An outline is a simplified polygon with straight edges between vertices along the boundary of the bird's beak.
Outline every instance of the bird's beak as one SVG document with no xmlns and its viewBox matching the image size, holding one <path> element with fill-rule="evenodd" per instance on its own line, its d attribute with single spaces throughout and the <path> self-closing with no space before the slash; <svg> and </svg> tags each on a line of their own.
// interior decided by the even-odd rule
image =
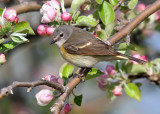
<svg viewBox="0 0 160 114">
<path fill-rule="evenodd" d="M 54 44 L 57 40 L 56 38 L 54 39 L 53 37 L 53 41 L 51 41 L 50 45 Z"/>
</svg>

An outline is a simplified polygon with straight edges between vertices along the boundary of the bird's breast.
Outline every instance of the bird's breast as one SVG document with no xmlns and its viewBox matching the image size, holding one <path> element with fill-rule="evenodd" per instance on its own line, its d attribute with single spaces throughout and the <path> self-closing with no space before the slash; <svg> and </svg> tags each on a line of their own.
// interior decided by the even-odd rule
<svg viewBox="0 0 160 114">
<path fill-rule="evenodd" d="M 75 65 L 75 66 L 84 67 L 93 67 L 95 63 L 96 64 L 98 62 L 97 58 L 96 58 L 92 56 L 79 55 L 75 54 L 71 54 L 66 51 L 62 45 L 60 49 L 61 54 L 65 60 Z"/>
</svg>

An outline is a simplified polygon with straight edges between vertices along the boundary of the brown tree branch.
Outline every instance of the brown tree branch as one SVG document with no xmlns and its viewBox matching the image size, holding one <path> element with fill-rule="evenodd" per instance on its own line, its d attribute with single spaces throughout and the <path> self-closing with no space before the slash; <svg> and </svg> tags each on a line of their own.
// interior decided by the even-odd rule
<svg viewBox="0 0 160 114">
<path fill-rule="evenodd" d="M 113 9 L 114 9 L 115 12 L 121 4 L 122 4 L 124 0 L 119 0 L 118 4 L 115 5 Z"/>
<path fill-rule="evenodd" d="M 66 88 L 62 85 L 58 83 L 45 80 L 37 80 L 39 81 L 31 82 L 18 82 L 16 81 L 14 82 L 9 86 L 1 89 L 0 94 L 0 99 L 2 99 L 4 97 L 10 95 L 8 94 L 13 94 L 13 89 L 17 87 L 28 87 L 27 93 L 28 92 L 30 92 L 33 88 L 37 86 L 44 85 L 48 86 L 60 91 L 62 93 L 64 93 L 65 89 Z"/>
<path fill-rule="evenodd" d="M 88 68 L 81 68 L 78 73 L 74 75 L 75 78 L 70 81 L 66 86 L 66 90 L 57 100 L 53 106 L 52 108 L 51 106 L 51 112 L 55 114 L 59 114 L 63 106 L 64 105 L 67 98 L 71 92 L 81 81 L 82 79 L 83 81 L 85 77 L 88 73 L 90 69 Z"/>
<path fill-rule="evenodd" d="M 160 9 L 160 0 L 158 0 L 155 2 L 142 12 L 133 19 L 130 23 L 117 33 L 108 39 L 107 43 L 112 46 L 113 45 L 121 39 L 127 35 L 131 33 L 131 30 L 132 32 L 135 28 L 137 26 L 149 16 L 155 12 Z"/>
</svg>

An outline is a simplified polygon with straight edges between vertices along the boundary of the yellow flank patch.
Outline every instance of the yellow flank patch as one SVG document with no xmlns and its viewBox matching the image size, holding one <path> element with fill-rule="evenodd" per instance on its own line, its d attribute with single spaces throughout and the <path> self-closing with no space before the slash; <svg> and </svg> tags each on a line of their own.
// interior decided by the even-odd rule
<svg viewBox="0 0 160 114">
<path fill-rule="evenodd" d="M 83 48 L 92 44 L 92 42 L 89 42 L 83 45 L 78 47 L 79 48 Z"/>
<path fill-rule="evenodd" d="M 122 56 L 118 55 L 115 57 L 122 59 L 127 59 L 129 58 Z"/>
</svg>

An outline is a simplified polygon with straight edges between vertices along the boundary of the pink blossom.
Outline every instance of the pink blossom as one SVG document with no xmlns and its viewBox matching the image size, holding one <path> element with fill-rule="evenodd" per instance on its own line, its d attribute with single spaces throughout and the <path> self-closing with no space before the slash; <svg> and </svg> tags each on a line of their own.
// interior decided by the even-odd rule
<svg viewBox="0 0 160 114">
<path fill-rule="evenodd" d="M 114 75 L 116 71 L 114 66 L 112 65 L 107 65 L 106 68 L 107 73 L 112 76 L 113 75 Z"/>
<path fill-rule="evenodd" d="M 140 56 L 139 54 L 134 54 L 131 56 L 142 60 L 143 60 L 147 62 L 148 60 L 146 56 L 144 55 Z M 134 64 L 138 64 L 137 63 L 136 61 L 132 61 L 132 60 L 130 61 Z"/>
<path fill-rule="evenodd" d="M 50 27 L 49 26 L 45 28 L 47 29 L 45 30 L 47 35 L 50 36 L 52 35 L 55 29 L 56 28 Z"/>
<path fill-rule="evenodd" d="M 72 17 L 71 16 L 70 12 L 63 12 L 61 15 L 61 19 L 66 22 L 71 20 Z"/>
<path fill-rule="evenodd" d="M 108 75 L 107 74 L 103 74 L 105 75 L 102 75 L 96 78 L 97 83 L 98 81 L 98 86 L 101 90 L 105 90 L 106 88 Z"/>
<path fill-rule="evenodd" d="M 138 5 L 137 8 L 138 11 L 141 12 L 146 9 L 146 5 L 142 3 Z"/>
<path fill-rule="evenodd" d="M 47 75 L 46 77 L 45 75 L 45 80 L 51 81 L 54 82 L 58 82 L 58 78 L 56 76 L 52 75 Z"/>
<path fill-rule="evenodd" d="M 17 24 L 19 20 L 19 18 L 17 16 L 14 21 L 15 24 Z"/>
<path fill-rule="evenodd" d="M 53 91 L 47 89 L 43 89 L 36 94 L 37 104 L 41 106 L 45 106 L 51 102 L 53 98 Z"/>
<path fill-rule="evenodd" d="M 46 35 L 46 27 L 48 26 L 44 25 L 39 25 L 37 28 L 37 33 L 41 36 Z"/>
<path fill-rule="evenodd" d="M 67 105 L 66 103 L 63 109 L 64 113 L 66 114 L 71 111 L 71 106 L 68 102 Z"/>
<path fill-rule="evenodd" d="M 91 3 L 88 2 L 84 2 L 80 7 L 81 11 L 86 12 L 91 10 Z"/>
<path fill-rule="evenodd" d="M 52 1 L 48 1 L 45 3 L 53 8 L 58 9 L 56 10 L 60 10 L 60 3 L 56 0 L 50 0 Z"/>
<path fill-rule="evenodd" d="M 5 54 L 1 53 L 0 54 L 0 64 L 2 64 L 6 62 L 6 58 Z"/>
<path fill-rule="evenodd" d="M 16 16 L 17 18 L 17 14 L 16 10 L 12 9 L 6 9 L 4 13 L 4 18 L 7 20 L 11 22 L 15 21 Z"/>
<path fill-rule="evenodd" d="M 119 96 L 122 95 L 122 90 L 121 86 L 117 86 L 115 87 L 113 92 L 115 96 Z"/>
</svg>

